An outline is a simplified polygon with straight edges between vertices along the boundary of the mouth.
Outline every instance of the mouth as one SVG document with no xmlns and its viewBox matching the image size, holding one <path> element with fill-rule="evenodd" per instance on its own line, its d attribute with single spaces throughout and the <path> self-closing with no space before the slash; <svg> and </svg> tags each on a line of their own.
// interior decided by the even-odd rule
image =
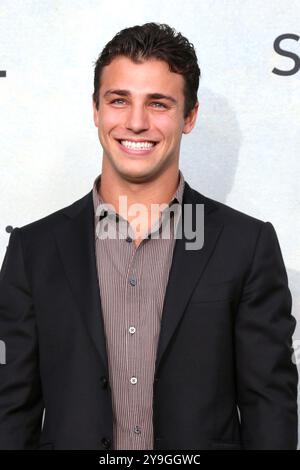
<svg viewBox="0 0 300 470">
<path fill-rule="evenodd" d="M 127 140 L 117 139 L 116 140 L 122 150 L 122 151 L 128 154 L 135 155 L 147 155 L 151 153 L 156 146 L 157 146 L 158 142 L 150 141 L 135 142 Z"/>
</svg>

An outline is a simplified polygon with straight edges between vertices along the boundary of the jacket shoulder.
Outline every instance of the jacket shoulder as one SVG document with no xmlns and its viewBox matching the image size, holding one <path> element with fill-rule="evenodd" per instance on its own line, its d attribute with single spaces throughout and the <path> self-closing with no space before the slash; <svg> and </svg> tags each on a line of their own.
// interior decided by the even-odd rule
<svg viewBox="0 0 300 470">
<path fill-rule="evenodd" d="M 265 223 L 265 221 L 249 214 L 241 211 L 233 207 L 214 199 L 200 193 L 194 189 L 192 189 L 194 201 L 200 202 L 207 206 L 210 212 L 214 213 L 215 216 L 221 219 L 224 223 L 229 224 L 236 224 L 249 226 L 260 227 Z"/>
<path fill-rule="evenodd" d="M 54 228 L 64 221 L 68 217 L 72 217 L 82 209 L 90 202 L 92 201 L 92 196 L 91 191 L 79 199 L 75 201 L 69 205 L 62 208 L 28 224 L 18 227 L 22 234 L 31 236 L 30 235 L 43 232 Z"/>
<path fill-rule="evenodd" d="M 190 188 L 192 192 L 190 200 L 195 202 L 204 204 L 205 208 L 205 213 L 214 220 L 223 224 L 226 232 L 232 239 L 237 241 L 245 239 L 246 240 L 256 240 L 265 224 L 273 225 L 269 222 L 263 220 L 241 211 L 233 207 L 202 194 L 194 189 Z M 204 223 L 205 225 L 205 218 Z"/>
<path fill-rule="evenodd" d="M 233 207 L 221 202 L 214 200 L 210 198 L 207 198 L 215 204 L 219 211 L 220 215 L 229 222 L 234 223 L 234 222 L 239 223 L 239 222 L 252 225 L 260 226 L 265 223 L 265 221 L 249 214 L 241 211 Z"/>
</svg>

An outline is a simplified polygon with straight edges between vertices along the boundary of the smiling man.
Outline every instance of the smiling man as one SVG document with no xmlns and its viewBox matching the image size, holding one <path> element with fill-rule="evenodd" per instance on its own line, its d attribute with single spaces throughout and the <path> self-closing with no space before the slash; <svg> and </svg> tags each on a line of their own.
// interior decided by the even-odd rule
<svg viewBox="0 0 300 470">
<path fill-rule="evenodd" d="M 104 66 L 101 75 L 101 83 L 97 84 L 100 79 L 96 74 L 96 86 L 93 103 L 95 124 L 98 128 L 99 139 L 103 150 L 103 157 L 100 193 L 104 201 L 108 201 L 117 209 L 117 213 L 131 222 L 133 217 L 123 212 L 120 206 L 119 195 L 126 195 L 129 208 L 134 204 L 143 204 L 146 209 L 140 218 L 140 234 L 148 231 L 154 219 L 150 217 L 152 204 L 167 204 L 178 187 L 180 141 L 183 133 L 189 133 L 195 125 L 198 108 L 198 101 L 184 118 L 185 97 L 184 92 L 184 79 L 182 75 L 171 71 L 167 63 L 154 57 L 134 61 L 129 57 L 121 55 L 116 57 L 109 65 Z M 134 243 L 138 246 L 142 239 L 135 232 Z"/>
<path fill-rule="evenodd" d="M 292 300 L 285 267 L 275 229 L 271 223 L 259 220 L 203 195 L 189 186 L 179 168 L 181 136 L 190 133 L 195 125 L 199 106 L 197 96 L 200 72 L 194 47 L 187 39 L 166 24 L 148 23 L 122 30 L 106 45 L 95 64 L 93 103 L 93 115 L 103 153 L 101 173 L 96 177 L 91 191 L 69 206 L 12 232 L 0 276 L 0 336 L 6 350 L 6 361 L 0 365 L 0 449 L 9 449 L 293 449 L 297 448 L 297 369 L 291 358 L 295 320 L 291 313 Z M 203 232 L 204 242 L 200 249 L 188 249 L 187 241 L 194 226 Z M 164 237 L 164 223 L 169 222 L 169 236 Z M 204 215 L 199 224 L 198 207 Z M 190 158 L 198 158 L 197 149 Z"/>
</svg>

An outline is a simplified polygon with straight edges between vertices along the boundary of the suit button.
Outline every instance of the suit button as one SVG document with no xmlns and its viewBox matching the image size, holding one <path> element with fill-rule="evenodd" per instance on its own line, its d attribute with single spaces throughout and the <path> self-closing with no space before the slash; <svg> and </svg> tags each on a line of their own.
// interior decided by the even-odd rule
<svg viewBox="0 0 300 470">
<path fill-rule="evenodd" d="M 108 381 L 106 377 L 104 376 L 103 375 L 100 379 L 102 384 L 102 388 L 105 389 L 106 389 L 108 385 Z"/>
<path fill-rule="evenodd" d="M 103 439 L 101 440 L 103 448 L 108 449 L 110 448 L 111 444 L 111 440 L 104 437 L 105 438 L 101 438 Z"/>
</svg>

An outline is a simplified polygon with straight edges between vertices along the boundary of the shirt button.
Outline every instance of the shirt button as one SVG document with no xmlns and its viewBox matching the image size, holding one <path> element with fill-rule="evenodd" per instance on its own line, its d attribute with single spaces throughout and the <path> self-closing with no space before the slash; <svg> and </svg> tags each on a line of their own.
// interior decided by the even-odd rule
<svg viewBox="0 0 300 470">
<path fill-rule="evenodd" d="M 134 433 L 139 434 L 141 434 L 141 428 L 139 426 L 135 426 L 134 429 Z"/>
<path fill-rule="evenodd" d="M 137 378 L 136 377 L 132 377 L 130 380 L 131 384 L 136 384 L 137 382 Z"/>
<path fill-rule="evenodd" d="M 135 278 L 131 278 L 130 281 L 130 285 L 135 286 L 137 282 Z"/>
<path fill-rule="evenodd" d="M 129 328 L 129 332 L 132 334 L 134 334 L 136 330 L 135 327 L 134 328 L 133 326 Z"/>
</svg>

